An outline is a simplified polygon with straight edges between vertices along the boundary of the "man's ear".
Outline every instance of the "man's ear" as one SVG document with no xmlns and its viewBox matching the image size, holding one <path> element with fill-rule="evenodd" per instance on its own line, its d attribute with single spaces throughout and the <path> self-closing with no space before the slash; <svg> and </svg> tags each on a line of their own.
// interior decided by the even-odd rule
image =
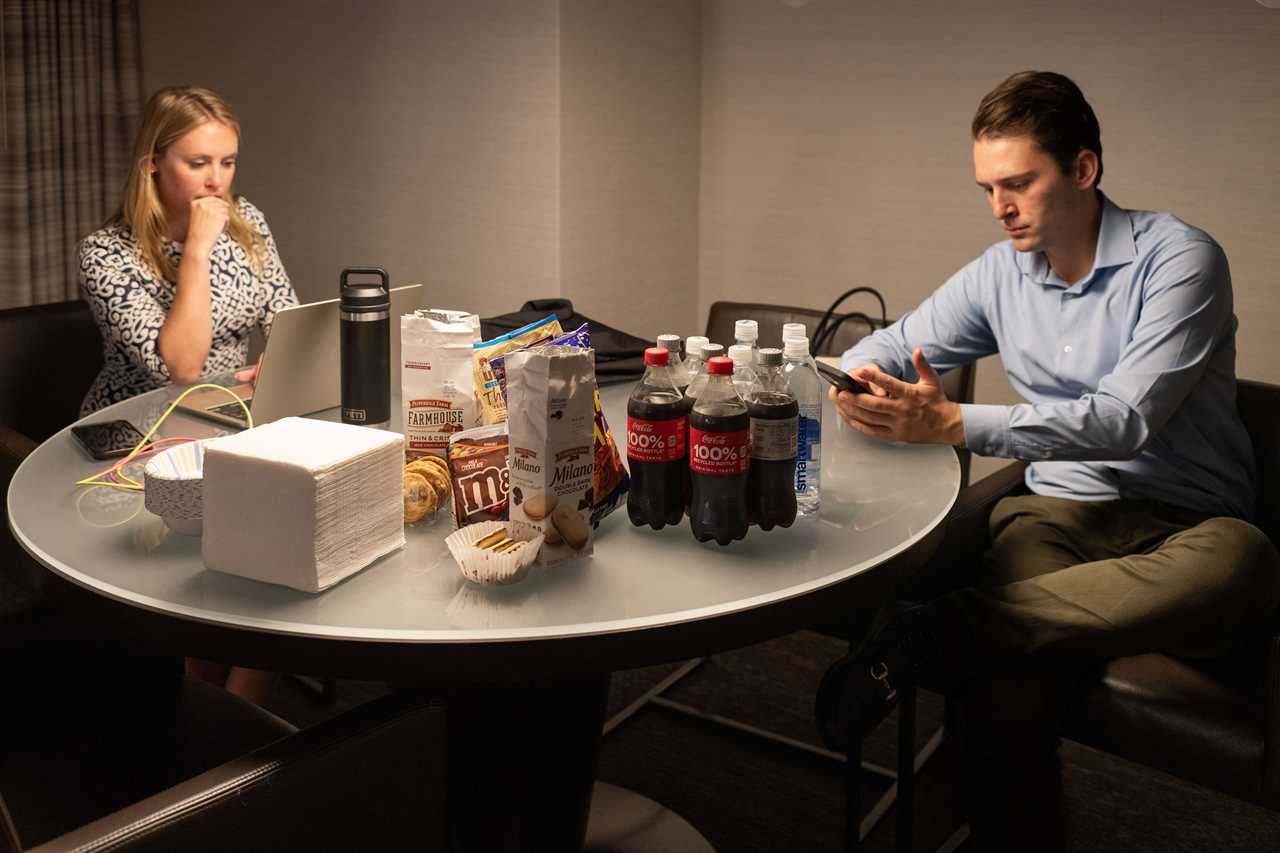
<svg viewBox="0 0 1280 853">
<path fill-rule="evenodd" d="M 1077 188 L 1082 190 L 1091 188 L 1096 182 L 1099 169 L 1099 159 L 1097 153 L 1088 149 L 1083 149 L 1077 154 L 1074 166 L 1073 179 Z"/>
</svg>

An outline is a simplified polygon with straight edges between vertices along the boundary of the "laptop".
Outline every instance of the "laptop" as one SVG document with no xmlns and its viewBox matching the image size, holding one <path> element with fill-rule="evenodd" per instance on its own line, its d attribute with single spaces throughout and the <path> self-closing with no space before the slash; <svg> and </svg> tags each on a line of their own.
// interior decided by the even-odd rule
<svg viewBox="0 0 1280 853">
<path fill-rule="evenodd" d="M 340 405 L 339 316 L 339 298 L 283 308 L 275 314 L 255 385 L 245 383 L 228 387 L 249 404 L 255 426 L 286 417 L 310 414 Z M 178 406 L 179 410 L 231 426 L 245 428 L 248 424 L 240 405 L 223 392 L 213 389 L 202 389 L 187 396 Z M 391 289 L 390 296 L 390 388 L 398 388 L 401 370 L 400 317 L 420 307 L 424 285 L 414 284 Z"/>
</svg>

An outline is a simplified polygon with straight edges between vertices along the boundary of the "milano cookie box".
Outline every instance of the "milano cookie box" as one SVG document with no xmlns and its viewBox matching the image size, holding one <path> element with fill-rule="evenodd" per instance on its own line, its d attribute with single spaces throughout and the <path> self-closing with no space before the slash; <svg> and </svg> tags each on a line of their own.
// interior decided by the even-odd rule
<svg viewBox="0 0 1280 853">
<path fill-rule="evenodd" d="M 537 559 L 546 565 L 592 553 L 591 507 L 594 472 L 594 406 L 595 386 L 593 350 L 571 346 L 547 346 L 506 356 L 509 441 L 510 517 L 512 534 L 518 538 L 545 537 Z"/>
</svg>

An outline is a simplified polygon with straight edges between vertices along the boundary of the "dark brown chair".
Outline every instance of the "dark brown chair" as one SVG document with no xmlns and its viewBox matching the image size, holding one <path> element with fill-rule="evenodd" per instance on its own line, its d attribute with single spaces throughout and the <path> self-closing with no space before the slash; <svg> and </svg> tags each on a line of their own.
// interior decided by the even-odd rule
<svg viewBox="0 0 1280 853">
<path fill-rule="evenodd" d="M 154 682 L 128 704 L 111 695 L 73 714 L 65 714 L 0 738 L 0 851 L 148 851 L 247 851 L 397 849 L 445 850 L 444 705 L 411 693 L 393 693 L 302 731 L 212 685 L 184 679 L 162 690 Z"/>
<path fill-rule="evenodd" d="M 0 424 L 30 439 L 38 444 L 78 418 L 80 403 L 103 364 L 101 336 L 87 304 L 81 300 L 0 310 Z"/>
<path fill-rule="evenodd" d="M 1280 810 L 1280 627 L 1219 659 L 1193 662 L 1159 653 L 1112 659 L 1069 709 L 1063 735 L 1077 742 L 1273 810 Z M 934 561 L 923 572 L 938 578 L 975 564 L 989 544 L 987 518 L 999 499 L 1023 489 L 1024 463 L 1011 464 L 962 491 Z M 1242 380 L 1238 382 L 1237 406 L 1251 439 L 1256 456 L 1258 492 L 1254 522 L 1275 542 L 1280 543 L 1280 386 Z M 913 805 L 904 792 L 898 806 L 909 812 Z"/>
</svg>

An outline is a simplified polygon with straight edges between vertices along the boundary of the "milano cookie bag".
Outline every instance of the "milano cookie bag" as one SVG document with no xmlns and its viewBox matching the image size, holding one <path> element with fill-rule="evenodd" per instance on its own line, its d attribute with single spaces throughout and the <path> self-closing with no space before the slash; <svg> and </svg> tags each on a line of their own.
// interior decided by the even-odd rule
<svg viewBox="0 0 1280 853">
<path fill-rule="evenodd" d="M 594 352 L 588 348 L 554 345 L 509 354 L 506 359 L 509 444 L 510 510 L 511 534 L 520 539 L 543 533 L 545 540 L 537 558 L 546 565 L 592 553 L 591 517 L 595 468 L 594 435 L 595 393 Z"/>
</svg>

